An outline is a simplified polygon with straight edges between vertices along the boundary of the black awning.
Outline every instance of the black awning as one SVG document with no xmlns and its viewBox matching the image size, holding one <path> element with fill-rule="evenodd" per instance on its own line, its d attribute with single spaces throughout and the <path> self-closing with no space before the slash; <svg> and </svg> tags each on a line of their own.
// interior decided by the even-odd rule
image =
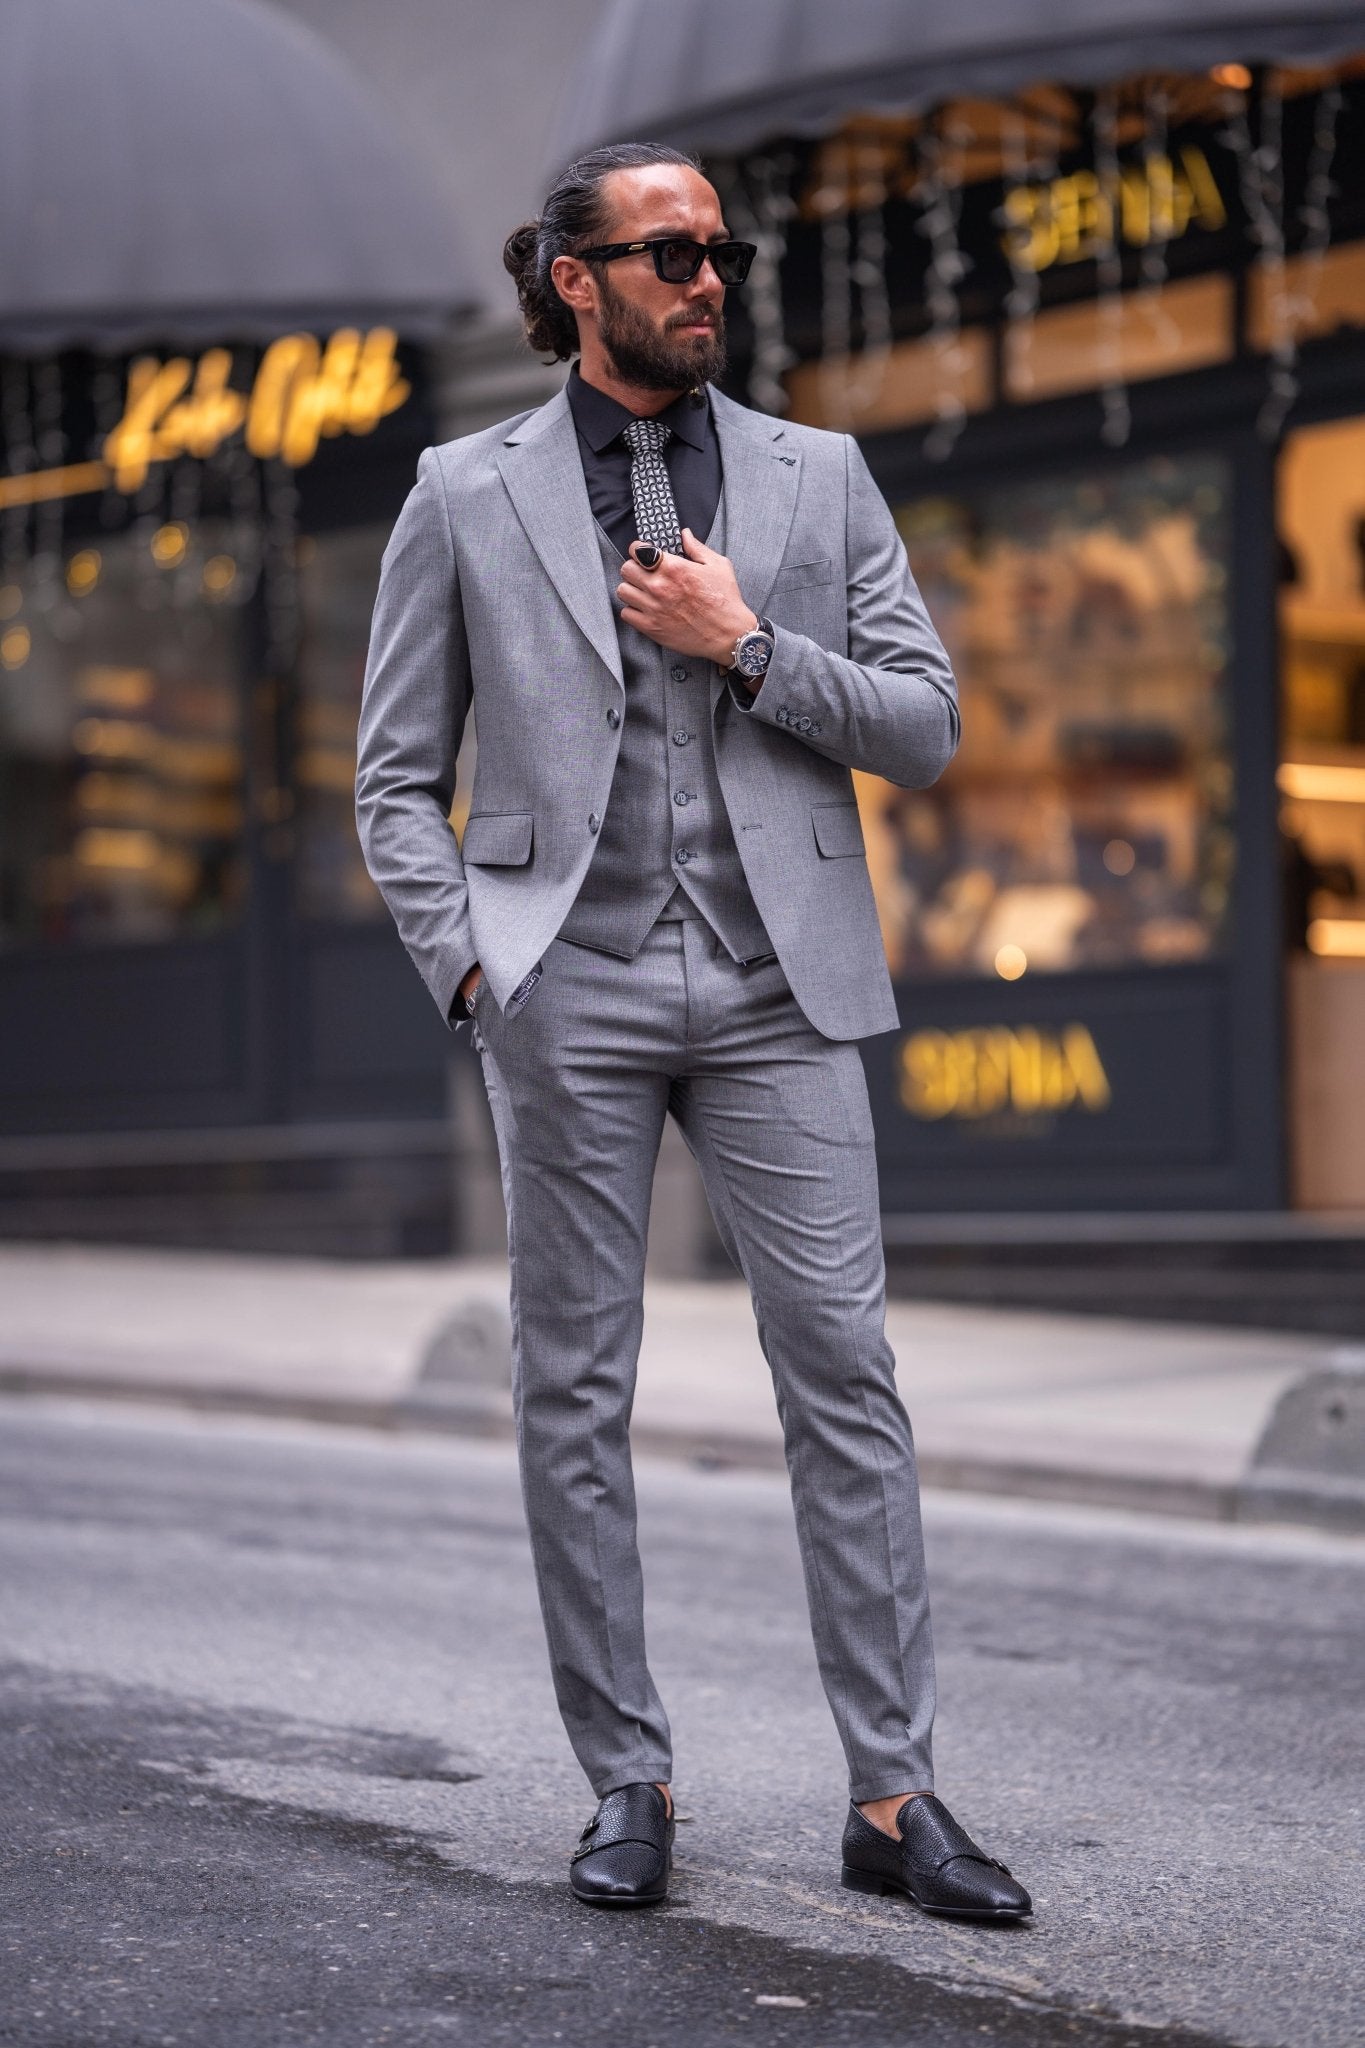
<svg viewBox="0 0 1365 2048">
<path fill-rule="evenodd" d="M 148 342 L 264 339 L 293 327 L 389 326 L 414 339 L 429 335 L 475 300 L 455 223 L 431 174 L 328 44 L 259 0 L 4 0 L 0 58 L 0 351 L 37 353 L 73 346 L 119 351 Z"/>
<path fill-rule="evenodd" d="M 552 170 L 595 145 L 614 140 L 650 140 L 720 152 L 742 151 L 781 134 L 818 133 L 856 111 L 915 111 L 950 97 L 995 97 L 1044 80 L 1087 86 L 1148 71 L 1192 71 L 1226 62 L 1325 63 L 1365 47 L 1365 5 L 1286 0 L 989 0 L 721 0 L 613 0 L 587 50 L 563 107 Z"/>
</svg>

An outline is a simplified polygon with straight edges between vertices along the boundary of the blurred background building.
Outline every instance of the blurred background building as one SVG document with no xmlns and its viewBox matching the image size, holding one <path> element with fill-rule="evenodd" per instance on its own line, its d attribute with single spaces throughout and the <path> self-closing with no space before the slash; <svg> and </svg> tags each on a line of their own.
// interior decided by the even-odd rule
<svg viewBox="0 0 1365 2048">
<path fill-rule="evenodd" d="M 951 1291 L 1085 1240 L 1150 1263 L 1161 1240 L 1360 1269 L 1365 1183 L 1365 22 L 1356 6 L 1072 6 L 1058 35 L 1044 6 L 949 11 L 871 0 L 841 6 L 511 0 L 495 12 L 439 0 L 14 1 L 6 22 L 3 255 L 0 539 L 0 1231 L 383 1253 L 484 1245 L 495 1203 L 472 1063 L 435 1016 L 364 873 L 350 817 L 355 717 L 379 556 L 422 445 L 533 405 L 556 381 L 520 347 L 499 246 L 575 150 L 626 133 L 697 146 L 760 262 L 733 308 L 732 390 L 751 404 L 857 434 L 888 496 L 963 687 L 964 746 L 938 787 L 910 794 L 861 778 L 860 805 L 904 1029 L 868 1047 L 892 1255 Z M 710 1255 L 687 1200 L 672 1217 L 682 1265 Z"/>
</svg>

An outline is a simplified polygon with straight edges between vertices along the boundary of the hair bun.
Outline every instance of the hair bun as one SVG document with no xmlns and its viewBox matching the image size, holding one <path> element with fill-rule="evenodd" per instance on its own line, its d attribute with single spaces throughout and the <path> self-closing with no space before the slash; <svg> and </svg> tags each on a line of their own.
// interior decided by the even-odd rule
<svg viewBox="0 0 1365 2048">
<path fill-rule="evenodd" d="M 539 221 L 533 219 L 516 228 L 505 242 L 503 252 L 504 267 L 515 278 L 520 277 L 534 260 L 540 229 Z"/>
</svg>

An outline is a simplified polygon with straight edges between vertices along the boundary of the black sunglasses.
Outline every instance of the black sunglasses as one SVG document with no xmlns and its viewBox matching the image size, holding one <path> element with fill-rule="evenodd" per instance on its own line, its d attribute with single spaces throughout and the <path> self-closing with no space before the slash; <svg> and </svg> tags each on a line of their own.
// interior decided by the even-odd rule
<svg viewBox="0 0 1365 2048">
<path fill-rule="evenodd" d="M 706 245 L 684 238 L 669 237 L 605 245 L 578 252 L 581 260 L 607 262 L 648 251 L 652 255 L 656 274 L 660 280 L 675 284 L 687 283 L 696 277 L 704 261 L 709 259 L 720 282 L 727 287 L 745 282 L 757 250 L 755 245 L 739 241 L 725 241 Z"/>
</svg>

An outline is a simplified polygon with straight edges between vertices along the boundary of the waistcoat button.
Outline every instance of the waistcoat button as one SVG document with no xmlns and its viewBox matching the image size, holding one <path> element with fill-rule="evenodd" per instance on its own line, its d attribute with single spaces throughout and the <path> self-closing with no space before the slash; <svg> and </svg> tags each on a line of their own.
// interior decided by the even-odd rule
<svg viewBox="0 0 1365 2048">
<path fill-rule="evenodd" d="M 620 725 L 620 716 L 615 707 L 608 709 L 606 716 L 609 727 L 614 730 Z"/>
<path fill-rule="evenodd" d="M 677 864 L 684 865 L 688 863 L 692 857 L 690 850 L 683 848 L 678 848 L 675 853 L 674 858 Z"/>
<path fill-rule="evenodd" d="M 686 668 L 678 664 L 671 666 L 670 672 L 671 678 L 676 682 L 680 682 L 687 679 L 689 673 Z"/>
<path fill-rule="evenodd" d="M 684 729 L 678 729 L 673 732 L 672 737 L 674 744 L 681 747 L 689 743 L 692 736 L 690 732 Z"/>
<path fill-rule="evenodd" d="M 680 790 L 675 792 L 673 800 L 676 806 L 683 807 L 694 798 L 695 793 L 687 790 Z"/>
</svg>

